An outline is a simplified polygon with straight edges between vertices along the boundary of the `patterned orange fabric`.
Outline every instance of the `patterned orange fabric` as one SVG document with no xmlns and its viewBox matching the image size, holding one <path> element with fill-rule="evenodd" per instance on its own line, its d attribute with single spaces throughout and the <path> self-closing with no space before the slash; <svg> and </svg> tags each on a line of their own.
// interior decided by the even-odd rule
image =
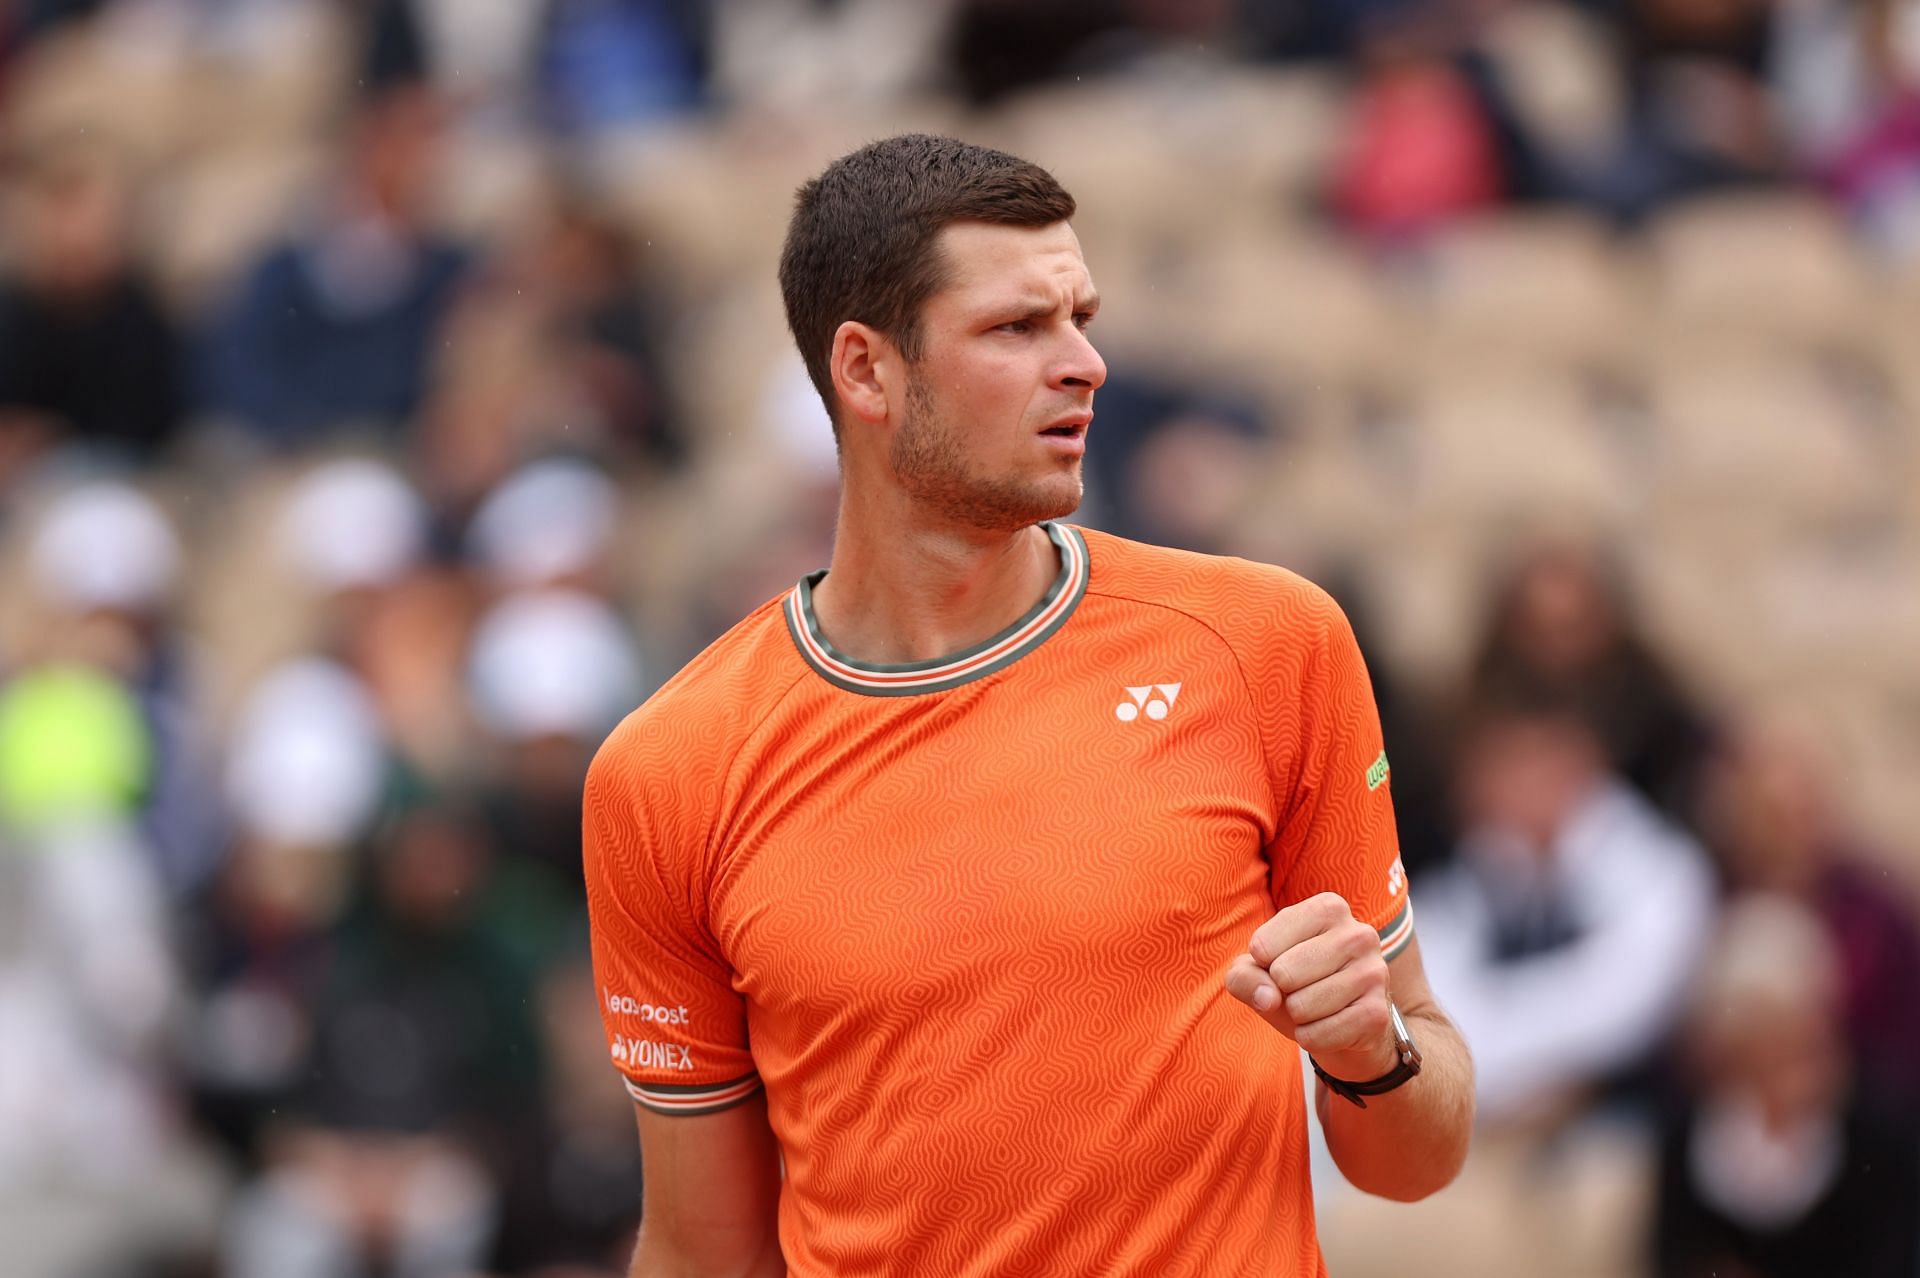
<svg viewBox="0 0 1920 1278">
<path fill-rule="evenodd" d="M 909 666 L 867 667 L 832 650 L 811 620 L 811 579 L 750 615 L 632 714 L 600 751 L 587 782 L 586 857 L 595 960 L 613 1059 L 639 1103 L 662 1113 L 701 1113 L 739 1102 L 763 1084 L 786 1168 L 779 1237 L 795 1275 L 1323 1274 L 1312 1219 L 1301 1075 L 1296 1048 L 1224 991 L 1222 972 L 1279 904 L 1339 891 L 1396 953 L 1412 934 L 1378 723 L 1364 665 L 1342 613 L 1320 589 L 1281 569 L 1154 548 L 1051 524 L 1062 572 L 1045 599 L 1003 636 L 952 658 Z"/>
</svg>

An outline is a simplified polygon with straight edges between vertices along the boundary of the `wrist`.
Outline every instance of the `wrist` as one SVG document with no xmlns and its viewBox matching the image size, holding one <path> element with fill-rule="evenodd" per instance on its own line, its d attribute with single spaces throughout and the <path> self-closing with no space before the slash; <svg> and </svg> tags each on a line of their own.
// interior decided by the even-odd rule
<svg viewBox="0 0 1920 1278">
<path fill-rule="evenodd" d="M 1367 1082 L 1391 1072 L 1400 1063 L 1394 1036 L 1389 1029 L 1385 1037 L 1371 1047 L 1331 1053 L 1312 1053 L 1311 1057 L 1321 1070 L 1340 1079 L 1353 1082 Z"/>
<path fill-rule="evenodd" d="M 1367 1052 L 1333 1054 L 1326 1058 L 1310 1057 L 1316 1074 L 1329 1089 L 1362 1108 L 1366 1107 L 1365 1096 L 1380 1095 L 1398 1088 L 1419 1074 L 1422 1062 L 1420 1054 L 1397 1007 L 1389 1001 L 1389 1018 L 1392 1036 L 1390 1061 L 1384 1069 L 1378 1069 Z M 1338 1072 L 1349 1069 L 1356 1071 L 1350 1074 Z"/>
</svg>

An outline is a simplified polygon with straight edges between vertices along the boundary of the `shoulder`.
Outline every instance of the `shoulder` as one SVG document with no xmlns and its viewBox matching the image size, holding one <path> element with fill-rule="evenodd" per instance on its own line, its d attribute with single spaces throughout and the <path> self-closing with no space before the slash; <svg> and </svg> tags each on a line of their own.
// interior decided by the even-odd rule
<svg viewBox="0 0 1920 1278">
<path fill-rule="evenodd" d="M 782 605 L 784 594 L 762 605 L 701 652 L 618 725 L 599 748 L 588 774 L 588 802 L 622 793 L 633 795 L 678 781 L 698 783 L 724 771 L 738 749 L 805 672 L 793 650 Z"/>
<path fill-rule="evenodd" d="M 1304 660 L 1325 649 L 1331 640 L 1351 634 L 1343 613 L 1329 593 L 1307 578 L 1278 566 L 1139 543 L 1094 530 L 1083 530 L 1091 563 L 1089 593 L 1178 612 L 1213 631 L 1242 658 L 1259 658 L 1263 665 L 1277 659 Z"/>
</svg>

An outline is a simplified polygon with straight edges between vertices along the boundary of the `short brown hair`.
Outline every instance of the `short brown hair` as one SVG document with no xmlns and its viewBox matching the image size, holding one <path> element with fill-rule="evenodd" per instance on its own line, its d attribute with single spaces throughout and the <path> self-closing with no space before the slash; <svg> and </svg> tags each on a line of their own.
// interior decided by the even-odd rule
<svg viewBox="0 0 1920 1278">
<path fill-rule="evenodd" d="M 839 423 L 829 363 L 835 332 L 847 319 L 864 323 L 892 337 L 909 361 L 920 357 L 920 308 L 945 282 L 945 265 L 938 257 L 937 236 L 950 222 L 975 221 L 1022 227 L 1041 227 L 1068 220 L 1076 210 L 1075 201 L 1046 170 L 1015 156 L 942 136 L 906 134 L 877 141 L 839 158 L 798 190 L 780 263 L 779 276 L 788 322 L 811 379 L 827 407 L 837 436 Z"/>
</svg>

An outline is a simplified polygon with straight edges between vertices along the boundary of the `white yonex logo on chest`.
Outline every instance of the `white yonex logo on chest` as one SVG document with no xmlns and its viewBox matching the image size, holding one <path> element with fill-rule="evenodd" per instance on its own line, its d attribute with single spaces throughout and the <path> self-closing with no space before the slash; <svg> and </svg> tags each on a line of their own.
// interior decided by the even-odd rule
<svg viewBox="0 0 1920 1278">
<path fill-rule="evenodd" d="M 1123 722 L 1133 722 L 1143 715 L 1150 720 L 1162 720 L 1167 717 L 1182 687 L 1180 682 L 1137 686 L 1129 686 L 1124 689 L 1129 699 L 1120 702 L 1115 709 L 1116 717 Z"/>
</svg>

